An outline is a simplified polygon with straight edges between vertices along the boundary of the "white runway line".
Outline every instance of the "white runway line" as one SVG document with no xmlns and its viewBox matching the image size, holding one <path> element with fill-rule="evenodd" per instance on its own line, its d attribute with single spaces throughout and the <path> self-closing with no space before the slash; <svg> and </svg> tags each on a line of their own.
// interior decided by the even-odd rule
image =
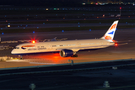
<svg viewBox="0 0 135 90">
<path fill-rule="evenodd" d="M 28 62 L 30 61 L 24 60 L 8 60 L 5 62 Z"/>
<path fill-rule="evenodd" d="M 56 65 L 56 63 L 46 63 L 34 62 L 28 62 L 31 64 L 47 64 Z"/>
</svg>

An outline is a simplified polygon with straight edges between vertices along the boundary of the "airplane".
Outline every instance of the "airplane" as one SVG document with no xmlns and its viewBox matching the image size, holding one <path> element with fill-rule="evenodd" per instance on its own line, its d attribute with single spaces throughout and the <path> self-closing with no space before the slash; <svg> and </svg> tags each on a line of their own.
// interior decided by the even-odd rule
<svg viewBox="0 0 135 90">
<path fill-rule="evenodd" d="M 113 23 L 104 35 L 104 36 L 99 39 L 90 39 L 76 40 L 72 40 L 60 41 L 56 41 L 42 42 L 38 42 L 32 41 L 32 43 L 26 43 L 15 46 L 17 47 L 11 51 L 11 54 L 18 55 L 22 55 L 37 54 L 51 52 L 59 52 L 60 56 L 63 57 L 68 57 L 77 55 L 76 53 L 81 50 L 85 50 L 89 49 L 88 50 L 104 48 L 111 46 L 118 46 L 117 42 L 114 40 L 113 40 L 115 33 L 115 32 L 117 28 L 118 20 L 114 21 Z"/>
</svg>

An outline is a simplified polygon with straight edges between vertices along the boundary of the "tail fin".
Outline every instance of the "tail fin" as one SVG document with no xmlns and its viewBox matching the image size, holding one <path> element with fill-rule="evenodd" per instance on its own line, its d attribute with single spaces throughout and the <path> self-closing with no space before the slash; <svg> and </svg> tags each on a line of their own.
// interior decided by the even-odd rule
<svg viewBox="0 0 135 90">
<path fill-rule="evenodd" d="M 115 32 L 117 29 L 118 20 L 117 20 L 115 21 L 114 21 L 110 28 L 108 30 L 105 34 L 101 39 L 105 39 L 109 41 L 109 42 L 113 42 L 113 37 L 114 39 Z"/>
</svg>

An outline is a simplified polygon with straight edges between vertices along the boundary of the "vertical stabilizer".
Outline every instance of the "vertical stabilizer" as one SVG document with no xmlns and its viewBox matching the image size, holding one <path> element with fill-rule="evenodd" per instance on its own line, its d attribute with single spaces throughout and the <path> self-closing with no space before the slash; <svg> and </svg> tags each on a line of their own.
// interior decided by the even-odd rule
<svg viewBox="0 0 135 90">
<path fill-rule="evenodd" d="M 108 30 L 105 34 L 101 39 L 105 39 L 111 42 L 112 42 L 115 34 L 115 32 L 117 29 L 118 20 L 117 20 L 115 21 L 114 21 L 110 28 Z"/>
</svg>

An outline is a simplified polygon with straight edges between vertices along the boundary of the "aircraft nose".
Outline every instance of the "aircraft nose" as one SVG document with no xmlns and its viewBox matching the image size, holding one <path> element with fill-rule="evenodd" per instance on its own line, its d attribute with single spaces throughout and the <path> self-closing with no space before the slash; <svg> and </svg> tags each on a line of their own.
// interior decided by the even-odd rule
<svg viewBox="0 0 135 90">
<path fill-rule="evenodd" d="M 14 48 L 11 52 L 11 54 L 15 54 L 15 50 Z"/>
</svg>

